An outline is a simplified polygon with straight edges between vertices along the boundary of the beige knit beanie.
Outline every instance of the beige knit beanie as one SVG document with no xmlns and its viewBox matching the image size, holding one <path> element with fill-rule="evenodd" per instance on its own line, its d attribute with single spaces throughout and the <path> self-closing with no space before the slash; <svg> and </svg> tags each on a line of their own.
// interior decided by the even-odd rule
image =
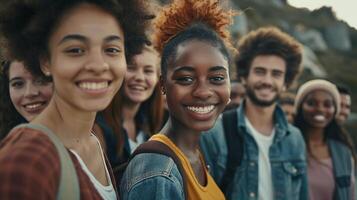
<svg viewBox="0 0 357 200">
<path fill-rule="evenodd" d="M 300 86 L 297 93 L 295 100 L 295 111 L 296 113 L 302 102 L 309 93 L 316 90 L 323 90 L 331 94 L 336 105 L 336 110 L 335 117 L 339 114 L 340 110 L 340 96 L 336 86 L 332 83 L 328 81 L 320 79 L 316 79 L 307 82 Z"/>
</svg>

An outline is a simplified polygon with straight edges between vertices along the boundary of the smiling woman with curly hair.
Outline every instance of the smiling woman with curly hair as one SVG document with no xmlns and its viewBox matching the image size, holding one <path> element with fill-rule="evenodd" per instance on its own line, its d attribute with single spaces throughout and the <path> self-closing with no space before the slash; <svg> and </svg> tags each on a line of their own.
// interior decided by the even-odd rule
<svg viewBox="0 0 357 200">
<path fill-rule="evenodd" d="M 164 147 L 175 156 L 173 161 L 169 156 L 156 153 L 148 153 L 137 155 L 131 160 L 124 174 L 120 188 L 124 199 L 168 199 L 172 200 L 181 199 L 197 199 L 214 200 L 225 199 L 223 194 L 209 174 L 199 148 L 200 133 L 212 128 L 217 118 L 224 109 L 229 100 L 230 89 L 229 72 L 229 54 L 226 46 L 230 46 L 227 28 L 231 21 L 232 11 L 225 12 L 219 5 L 218 0 L 176 0 L 159 14 L 155 22 L 156 30 L 154 37 L 155 45 L 161 54 L 161 84 L 162 90 L 165 94 L 169 111 L 169 119 L 163 129 L 157 134 L 151 137 L 150 141 L 138 147 L 138 151 L 149 144 L 157 148 Z"/>
<path fill-rule="evenodd" d="M 12 130 L 0 145 L 0 199 L 25 199 L 29 200 L 50 199 L 118 199 L 111 168 L 102 150 L 101 145 L 92 130 L 97 112 L 106 108 L 121 86 L 127 67 L 126 60 L 142 48 L 135 41 L 139 38 L 145 38 L 146 22 L 153 17 L 147 13 L 146 5 L 140 0 L 17 0 L 15 1 L 1 1 L 0 20 L 1 41 L 5 41 L 3 47 L 6 51 L 6 58 L 24 61 L 30 72 L 52 78 L 54 87 L 52 98 L 47 107 L 30 123 L 18 126 Z"/>
</svg>

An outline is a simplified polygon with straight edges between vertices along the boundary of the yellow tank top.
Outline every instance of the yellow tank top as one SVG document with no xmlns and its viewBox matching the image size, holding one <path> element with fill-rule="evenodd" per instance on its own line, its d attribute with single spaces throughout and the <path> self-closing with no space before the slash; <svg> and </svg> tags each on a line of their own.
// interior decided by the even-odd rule
<svg viewBox="0 0 357 200">
<path fill-rule="evenodd" d="M 201 185 L 196 178 L 196 177 L 189 161 L 183 153 L 168 137 L 162 134 L 156 134 L 149 139 L 152 140 L 159 141 L 165 144 L 177 155 L 181 162 L 185 172 L 187 174 L 186 181 L 188 197 L 189 200 L 224 200 L 225 198 L 223 194 L 213 179 L 205 168 L 205 172 L 207 179 L 207 184 L 204 186 Z M 201 160 L 203 164 L 204 162 L 201 154 Z"/>
</svg>

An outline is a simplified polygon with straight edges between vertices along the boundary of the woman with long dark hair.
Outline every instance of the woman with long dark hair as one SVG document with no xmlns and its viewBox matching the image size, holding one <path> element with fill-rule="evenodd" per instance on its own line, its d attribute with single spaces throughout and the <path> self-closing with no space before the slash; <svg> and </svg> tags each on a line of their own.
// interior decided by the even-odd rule
<svg viewBox="0 0 357 200">
<path fill-rule="evenodd" d="M 293 124 L 300 129 L 304 137 L 306 143 L 308 155 L 308 177 L 310 200 L 330 200 L 334 199 L 341 200 L 350 200 L 354 198 L 354 186 L 355 182 L 354 171 L 354 167 L 356 161 L 352 143 L 350 138 L 346 131 L 337 123 L 336 118 L 338 116 L 340 108 L 340 99 L 338 91 L 335 85 L 328 81 L 319 79 L 309 81 L 305 83 L 299 88 L 295 101 L 296 116 Z"/>
</svg>

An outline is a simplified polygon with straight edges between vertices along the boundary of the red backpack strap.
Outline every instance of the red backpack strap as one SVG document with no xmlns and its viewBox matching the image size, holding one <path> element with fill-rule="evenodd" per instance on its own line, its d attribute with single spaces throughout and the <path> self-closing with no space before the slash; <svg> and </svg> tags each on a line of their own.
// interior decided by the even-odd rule
<svg viewBox="0 0 357 200">
<path fill-rule="evenodd" d="M 187 180 L 186 176 L 187 176 L 185 172 L 181 162 L 177 155 L 174 152 L 174 151 L 165 144 L 161 142 L 153 140 L 150 140 L 140 145 L 132 154 L 130 159 L 134 158 L 137 155 L 143 153 L 154 153 L 164 155 L 170 157 L 175 163 L 182 177 L 183 181 L 183 187 L 184 191 L 185 199 L 188 199 L 187 187 L 186 180 Z"/>
</svg>

